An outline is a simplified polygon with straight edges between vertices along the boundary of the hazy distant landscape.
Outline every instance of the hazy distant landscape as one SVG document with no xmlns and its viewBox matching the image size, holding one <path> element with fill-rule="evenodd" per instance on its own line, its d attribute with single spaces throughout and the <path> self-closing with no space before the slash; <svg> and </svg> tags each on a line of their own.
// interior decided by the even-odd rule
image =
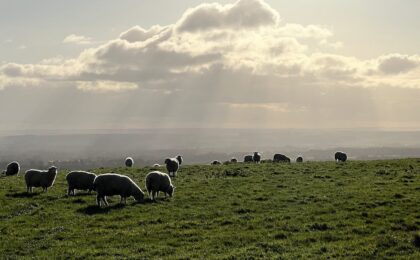
<svg viewBox="0 0 420 260">
<path fill-rule="evenodd" d="M 299 155 L 303 156 L 305 160 L 318 161 L 333 160 L 333 153 L 338 150 L 346 150 L 350 160 L 363 160 L 420 157 L 420 131 L 391 131 L 365 130 L 312 130 L 290 129 L 145 129 L 141 130 L 102 130 L 80 131 L 35 131 L 31 134 L 24 132 L 13 135 L 4 132 L 0 139 L 0 159 L 1 167 L 13 160 L 19 160 L 23 168 L 40 167 L 45 167 L 52 163 L 61 168 L 77 168 L 84 169 L 100 167 L 117 167 L 122 165 L 125 157 L 130 156 L 134 158 L 137 166 L 145 166 L 157 163 L 163 164 L 164 158 L 180 154 L 184 156 L 186 164 L 207 164 L 216 159 L 222 161 L 229 160 L 232 156 L 242 160 L 244 155 L 257 151 L 261 152 L 266 159 L 272 159 L 273 153 L 284 153 L 294 159 Z"/>
<path fill-rule="evenodd" d="M 420 1 L 374 0 L 365 1 L 259 0 L 50 1 L 0 1 L 0 259 L 337 259 L 420 259 L 420 33 Z"/>
</svg>

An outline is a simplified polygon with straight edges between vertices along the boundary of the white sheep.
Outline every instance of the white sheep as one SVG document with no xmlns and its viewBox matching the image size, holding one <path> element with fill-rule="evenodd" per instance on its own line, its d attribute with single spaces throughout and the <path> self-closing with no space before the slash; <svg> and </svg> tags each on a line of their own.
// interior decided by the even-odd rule
<svg viewBox="0 0 420 260">
<path fill-rule="evenodd" d="M 132 157 L 128 157 L 125 159 L 125 163 L 126 167 L 132 167 L 134 165 L 134 161 Z"/>
<path fill-rule="evenodd" d="M 246 163 L 253 162 L 253 155 L 248 155 L 244 156 L 244 162 Z"/>
<path fill-rule="evenodd" d="M 260 163 L 261 159 L 261 154 L 258 152 L 254 152 L 253 159 L 254 162 L 256 163 Z"/>
<path fill-rule="evenodd" d="M 168 197 L 172 197 L 174 193 L 175 187 L 172 185 L 170 176 L 168 174 L 158 171 L 154 171 L 149 173 L 148 173 L 146 177 L 146 188 L 148 192 L 150 199 L 154 201 L 158 196 L 160 191 L 164 192 L 165 193 L 165 197 L 170 196 Z"/>
<path fill-rule="evenodd" d="M 179 168 L 179 161 L 175 158 L 167 158 L 165 161 L 167 171 L 168 171 L 170 177 L 176 177 L 176 174 Z"/>
<path fill-rule="evenodd" d="M 221 165 L 222 164 L 219 160 L 215 160 L 211 162 L 211 165 Z"/>
<path fill-rule="evenodd" d="M 120 203 L 126 203 L 126 198 L 132 196 L 134 197 L 137 202 L 144 202 L 144 193 L 135 182 L 128 177 L 123 175 L 112 173 L 108 173 L 97 176 L 94 181 L 94 189 L 97 193 L 97 198 L 96 200 L 99 207 L 101 206 L 101 202 L 102 200 L 107 207 L 108 203 L 106 199 L 106 196 L 120 195 L 121 199 Z"/>
<path fill-rule="evenodd" d="M 25 172 L 25 180 L 27 188 L 27 193 L 31 193 L 33 189 L 33 187 L 42 187 L 44 192 L 46 192 L 48 188 L 52 186 L 54 183 L 57 173 L 57 169 L 54 165 L 47 170 L 47 171 L 43 170 L 31 169 Z"/>
<path fill-rule="evenodd" d="M 7 166 L 5 171 L 2 172 L 7 176 L 18 175 L 20 170 L 20 166 L 18 162 L 14 161 L 10 163 Z"/>
<path fill-rule="evenodd" d="M 93 184 L 95 177 L 96 179 L 96 174 L 90 172 L 82 171 L 72 171 L 67 174 L 66 178 L 68 185 L 68 195 L 75 195 L 75 189 L 82 190 L 88 190 L 90 194 L 93 189 Z"/>
<path fill-rule="evenodd" d="M 180 155 L 179 154 L 176 158 L 178 161 L 179 165 L 182 165 L 183 161 L 183 157 Z"/>
</svg>

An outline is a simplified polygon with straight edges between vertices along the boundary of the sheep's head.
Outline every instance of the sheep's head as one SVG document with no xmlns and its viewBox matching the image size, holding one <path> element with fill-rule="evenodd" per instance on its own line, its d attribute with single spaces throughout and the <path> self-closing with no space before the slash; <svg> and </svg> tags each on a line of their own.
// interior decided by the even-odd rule
<svg viewBox="0 0 420 260">
<path fill-rule="evenodd" d="M 53 166 L 49 168 L 48 171 L 50 173 L 58 174 L 57 173 L 57 168 L 54 166 Z"/>
<path fill-rule="evenodd" d="M 133 196 L 137 202 L 142 203 L 144 202 L 144 193 L 141 191 L 137 191 L 139 192 L 136 192 Z"/>
<path fill-rule="evenodd" d="M 174 197 L 173 196 L 175 190 L 175 187 L 172 185 L 168 188 L 167 193 L 170 197 Z"/>
<path fill-rule="evenodd" d="M 182 163 L 183 159 L 181 155 L 178 155 L 176 158 L 180 165 Z"/>
<path fill-rule="evenodd" d="M 125 161 L 125 165 L 128 167 L 132 167 L 134 163 L 134 161 L 131 157 L 127 157 Z"/>
</svg>

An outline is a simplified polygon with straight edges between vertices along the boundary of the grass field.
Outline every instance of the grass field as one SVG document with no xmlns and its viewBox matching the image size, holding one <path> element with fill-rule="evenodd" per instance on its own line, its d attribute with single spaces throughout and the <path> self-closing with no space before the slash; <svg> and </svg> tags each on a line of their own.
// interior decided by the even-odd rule
<svg viewBox="0 0 420 260">
<path fill-rule="evenodd" d="M 157 203 L 136 204 L 131 197 L 126 206 L 118 205 L 119 197 L 108 199 L 111 207 L 100 209 L 95 205 L 95 195 L 81 192 L 75 197 L 66 197 L 65 171 L 61 171 L 53 187 L 45 194 L 38 188 L 35 195 L 27 196 L 22 173 L 18 176 L 0 178 L 0 257 L 14 259 L 25 257 L 48 258 L 131 258 L 136 259 L 165 258 L 234 259 L 253 258 L 284 259 L 307 258 L 354 258 L 358 259 L 387 258 L 420 259 L 420 171 L 420 159 L 381 161 L 358 161 L 339 164 L 332 162 L 309 162 L 301 164 L 243 164 L 216 166 L 183 166 L 174 182 L 176 189 L 174 199 L 159 199 Z M 131 176 L 144 191 L 144 179 L 150 168 L 119 169 L 95 169 L 94 173 L 115 172 Z"/>
</svg>

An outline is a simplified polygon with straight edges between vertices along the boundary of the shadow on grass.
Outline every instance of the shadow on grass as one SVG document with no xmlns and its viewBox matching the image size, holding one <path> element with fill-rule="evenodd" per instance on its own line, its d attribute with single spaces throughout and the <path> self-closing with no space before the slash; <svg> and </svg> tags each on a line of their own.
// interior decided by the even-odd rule
<svg viewBox="0 0 420 260">
<path fill-rule="evenodd" d="M 21 198 L 32 198 L 32 197 L 40 195 L 42 193 L 30 193 L 24 192 L 20 192 L 18 193 L 12 193 L 6 194 L 6 197 Z"/>
<path fill-rule="evenodd" d="M 72 198 L 81 197 L 96 196 L 96 193 L 80 192 L 81 193 L 77 193 L 74 195 L 70 195 L 66 194 L 67 197 Z"/>
<path fill-rule="evenodd" d="M 155 201 L 153 201 L 149 198 L 145 198 L 144 201 L 140 202 L 135 201 L 131 203 L 123 204 L 119 203 L 112 205 L 101 207 L 96 206 L 98 205 L 90 205 L 84 208 L 81 208 L 77 210 L 77 212 L 88 215 L 104 214 L 114 210 L 122 209 L 123 208 L 132 206 L 141 205 L 152 204 L 162 202 L 168 200 L 168 198 L 163 198 L 159 200 Z M 83 204 L 87 202 L 80 198 L 75 199 L 71 202 L 78 204 Z M 71 198 L 75 198 L 78 196 L 68 196 Z"/>
<path fill-rule="evenodd" d="M 146 199 L 145 200 L 144 202 L 134 202 L 130 204 L 122 204 L 120 203 L 112 205 L 105 207 L 99 207 L 96 205 L 90 205 L 84 208 L 81 208 L 77 210 L 77 212 L 88 215 L 105 214 L 113 210 L 115 210 L 122 209 L 126 207 L 154 203 L 150 200 Z M 77 200 L 72 202 L 74 203 L 86 203 L 85 201 L 81 202 Z"/>
<path fill-rule="evenodd" d="M 84 208 L 81 208 L 77 210 L 77 212 L 88 215 L 105 214 L 111 211 L 111 210 L 120 209 L 121 209 L 127 206 L 123 204 L 117 204 L 106 207 L 99 207 L 96 205 L 90 205 Z"/>
</svg>

